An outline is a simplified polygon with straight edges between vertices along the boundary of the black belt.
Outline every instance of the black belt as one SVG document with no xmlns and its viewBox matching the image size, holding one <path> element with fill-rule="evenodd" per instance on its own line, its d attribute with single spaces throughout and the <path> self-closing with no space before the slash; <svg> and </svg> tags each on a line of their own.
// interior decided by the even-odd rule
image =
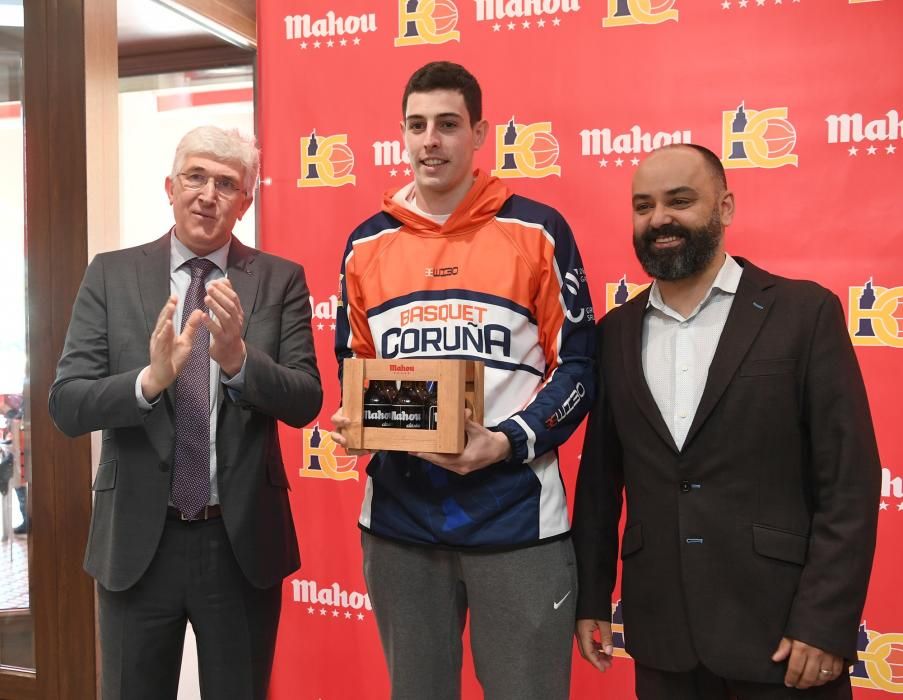
<svg viewBox="0 0 903 700">
<path fill-rule="evenodd" d="M 167 519 L 191 522 L 203 521 L 222 517 L 221 507 L 219 504 L 205 506 L 195 518 L 189 518 L 174 506 L 168 506 L 167 511 Z"/>
</svg>

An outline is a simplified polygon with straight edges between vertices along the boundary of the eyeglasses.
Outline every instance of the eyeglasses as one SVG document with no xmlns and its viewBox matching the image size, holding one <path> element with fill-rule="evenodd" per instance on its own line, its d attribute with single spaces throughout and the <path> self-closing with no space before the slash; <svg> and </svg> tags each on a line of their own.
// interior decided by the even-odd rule
<svg viewBox="0 0 903 700">
<path fill-rule="evenodd" d="M 232 198 L 240 191 L 240 187 L 231 179 L 227 177 L 217 177 L 201 172 L 180 172 L 179 176 L 184 187 L 191 190 L 199 190 L 205 188 L 209 180 L 213 180 L 216 194 L 224 198 Z"/>
</svg>

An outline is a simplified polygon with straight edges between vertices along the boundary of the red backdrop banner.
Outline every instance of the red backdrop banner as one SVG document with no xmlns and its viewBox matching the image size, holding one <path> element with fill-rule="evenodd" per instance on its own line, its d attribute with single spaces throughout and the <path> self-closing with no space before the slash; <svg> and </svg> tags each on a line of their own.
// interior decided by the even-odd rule
<svg viewBox="0 0 903 700">
<path fill-rule="evenodd" d="M 258 1 L 259 72 L 258 116 L 263 155 L 259 240 L 264 249 L 303 263 L 310 283 L 317 354 L 325 389 L 324 409 L 317 423 L 299 431 L 283 426 L 281 435 L 302 551 L 303 568 L 287 580 L 271 697 L 280 700 L 374 700 L 388 697 L 388 678 L 362 574 L 357 520 L 367 461 L 346 455 L 329 439 L 329 417 L 340 401 L 333 349 L 340 258 L 351 229 L 379 209 L 381 193 L 412 179 L 399 127 L 403 85 L 414 70 L 430 60 L 452 60 L 467 66 L 481 81 L 491 137 L 476 158 L 479 166 L 509 180 L 511 189 L 559 208 L 572 227 L 581 250 L 598 317 L 647 283 L 631 246 L 630 179 L 641 158 L 660 144 L 691 141 L 706 145 L 722 157 L 738 210 L 726 238 L 728 250 L 780 275 L 815 279 L 842 298 L 868 389 L 884 468 L 877 558 L 860 631 L 860 661 L 852 671 L 857 699 L 903 693 L 903 616 L 897 543 L 903 529 L 903 446 L 898 435 L 903 364 L 903 217 L 898 216 L 903 158 L 903 4 L 898 0 L 303 0 Z M 575 656 L 571 698 L 633 698 L 631 662 L 621 647 L 613 670 L 601 676 Z M 582 440 L 582 429 L 561 451 L 564 476 L 571 497 Z M 464 668 L 464 698 L 482 697 L 469 659 Z"/>
</svg>

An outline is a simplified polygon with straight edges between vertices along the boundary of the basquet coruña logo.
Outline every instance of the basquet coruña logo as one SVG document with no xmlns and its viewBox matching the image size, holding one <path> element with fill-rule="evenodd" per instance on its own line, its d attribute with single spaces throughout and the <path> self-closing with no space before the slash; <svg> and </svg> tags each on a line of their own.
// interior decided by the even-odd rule
<svg viewBox="0 0 903 700">
<path fill-rule="evenodd" d="M 518 177 L 541 178 L 552 175 L 561 176 L 561 169 L 557 162 L 559 151 L 559 144 L 552 132 L 552 122 L 538 122 L 526 125 L 516 124 L 513 115 L 507 124 L 496 126 L 496 166 L 491 174 L 501 178 L 511 178 Z"/>
<path fill-rule="evenodd" d="M 675 8 L 677 0 L 608 0 L 608 15 L 602 20 L 603 27 L 613 27 L 643 24 L 657 24 L 668 21 L 679 21 L 679 11 Z"/>
<path fill-rule="evenodd" d="M 854 687 L 874 689 L 896 694 L 903 694 L 903 633 L 881 633 L 867 628 L 865 620 L 859 627 L 858 646 L 858 660 L 853 666 L 851 672 L 851 682 Z"/>
<path fill-rule="evenodd" d="M 452 0 L 398 0 L 399 15 L 398 34 L 394 41 L 395 47 L 429 44 L 440 44 L 452 41 L 460 41 L 460 32 L 456 30 L 458 18 L 458 8 Z"/>
<path fill-rule="evenodd" d="M 798 156 L 792 152 L 796 144 L 796 129 L 788 119 L 788 109 L 784 107 L 776 107 L 757 111 L 746 108 L 742 102 L 737 109 L 723 112 L 722 133 L 723 137 L 722 160 L 725 168 L 776 168 L 788 165 L 798 166 Z"/>
<path fill-rule="evenodd" d="M 626 274 L 616 283 L 606 283 L 606 304 L 605 309 L 606 313 L 616 307 L 625 303 L 648 287 L 649 283 L 640 284 L 632 283 L 628 283 Z"/>
<path fill-rule="evenodd" d="M 348 480 L 359 480 L 359 475 L 356 468 L 357 457 L 343 454 L 336 454 L 336 450 L 342 450 L 333 440 L 329 431 L 320 430 L 318 422 L 311 428 L 306 428 L 302 430 L 303 448 L 302 465 L 298 473 L 302 477 L 328 479 L 341 481 Z"/>
<path fill-rule="evenodd" d="M 318 135 L 314 129 L 311 134 L 300 139 L 300 177 L 297 181 L 298 188 L 311 187 L 337 187 L 356 184 L 356 176 L 352 174 L 354 163 L 354 155 L 347 143 L 347 134 Z"/>
<path fill-rule="evenodd" d="M 903 349 L 903 286 L 887 288 L 875 285 L 870 278 L 863 286 L 853 286 L 849 287 L 848 308 L 849 319 L 848 328 L 854 345 L 869 346 L 886 346 Z"/>
</svg>

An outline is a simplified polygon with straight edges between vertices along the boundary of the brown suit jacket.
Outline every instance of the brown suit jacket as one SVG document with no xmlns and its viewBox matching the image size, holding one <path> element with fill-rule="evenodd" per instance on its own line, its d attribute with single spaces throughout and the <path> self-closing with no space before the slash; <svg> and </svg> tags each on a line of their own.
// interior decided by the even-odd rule
<svg viewBox="0 0 903 700">
<path fill-rule="evenodd" d="M 608 314 L 598 325 L 597 362 L 602 382 L 588 426 L 575 496 L 574 534 L 579 576 L 578 618 L 609 619 L 617 568 L 622 493 L 626 493 L 627 517 L 621 545 L 623 616 L 627 651 L 641 664 L 668 671 L 686 671 L 701 663 L 724 678 L 781 683 L 785 668 L 769 659 L 784 635 L 851 659 L 856 657 L 856 638 L 874 552 L 880 482 L 880 465 L 864 386 L 837 297 L 815 283 L 778 278 L 739 258 L 744 272 L 710 368 L 703 394 L 683 448 L 678 451 L 645 380 L 641 360 L 642 326 L 649 290 Z"/>
</svg>

